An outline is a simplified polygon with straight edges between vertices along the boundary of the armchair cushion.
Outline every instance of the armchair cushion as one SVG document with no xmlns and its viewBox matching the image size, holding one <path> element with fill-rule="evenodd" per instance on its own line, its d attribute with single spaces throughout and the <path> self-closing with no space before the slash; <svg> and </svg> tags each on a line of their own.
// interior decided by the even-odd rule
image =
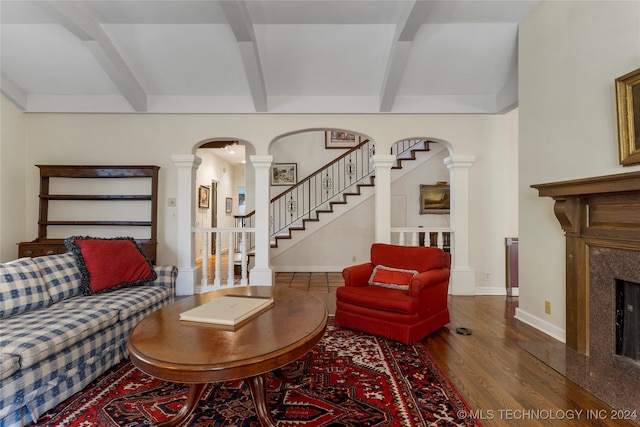
<svg viewBox="0 0 640 427">
<path fill-rule="evenodd" d="M 412 314 L 418 311 L 418 299 L 414 297 L 409 296 L 405 291 L 383 287 L 372 287 L 365 287 L 339 288 L 340 292 L 340 301 L 359 306 L 371 309 L 387 311 L 398 313 Z"/>
<path fill-rule="evenodd" d="M 410 280 L 419 272 L 416 270 L 408 270 L 384 266 L 385 265 L 376 265 L 370 278 L 368 284 L 372 286 L 377 286 L 408 291 Z"/>
<path fill-rule="evenodd" d="M 402 246 L 376 243 L 371 246 L 371 262 L 374 266 L 383 265 L 406 270 L 416 270 L 420 272 L 447 267 L 445 257 L 445 253 L 440 249 L 432 247 L 424 247 Z"/>
</svg>

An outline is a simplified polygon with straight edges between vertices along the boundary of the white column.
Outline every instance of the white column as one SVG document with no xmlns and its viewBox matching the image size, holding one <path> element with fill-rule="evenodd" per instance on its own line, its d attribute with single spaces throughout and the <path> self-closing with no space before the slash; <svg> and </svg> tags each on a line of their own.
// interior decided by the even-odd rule
<svg viewBox="0 0 640 427">
<path fill-rule="evenodd" d="M 374 155 L 372 158 L 375 170 L 375 242 L 389 244 L 391 240 L 391 169 L 396 159 L 394 155 Z"/>
<path fill-rule="evenodd" d="M 269 226 L 270 204 L 270 189 L 269 189 L 271 165 L 273 160 L 273 156 L 267 155 L 253 155 L 249 157 L 255 169 L 255 221 L 254 225 L 255 231 L 255 263 L 249 274 L 249 285 L 273 285 L 274 281 L 274 274 L 271 268 L 269 256 L 270 248 L 270 230 Z"/>
<path fill-rule="evenodd" d="M 475 295 L 475 273 L 469 266 L 469 170 L 475 159 L 475 155 L 455 155 L 443 159 L 450 172 L 451 204 L 450 214 L 451 228 L 453 229 L 452 266 L 449 293 L 453 295 Z"/>
<path fill-rule="evenodd" d="M 192 155 L 173 155 L 172 160 L 178 169 L 177 202 L 177 260 L 178 273 L 176 288 L 176 295 L 193 295 L 200 271 L 195 265 L 195 235 L 192 229 L 195 222 L 195 182 L 196 172 L 202 161 L 199 157 Z"/>
</svg>

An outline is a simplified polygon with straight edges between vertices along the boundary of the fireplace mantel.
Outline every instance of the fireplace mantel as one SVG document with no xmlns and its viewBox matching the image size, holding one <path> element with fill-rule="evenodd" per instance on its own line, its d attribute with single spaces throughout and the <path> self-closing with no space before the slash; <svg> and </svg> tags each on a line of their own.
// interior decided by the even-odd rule
<svg viewBox="0 0 640 427">
<path fill-rule="evenodd" d="M 640 251 L 640 172 L 627 173 L 534 185 L 530 187 L 537 189 L 540 197 L 551 197 L 555 201 L 554 212 L 565 233 L 566 243 L 566 343 L 570 348 L 585 354 L 589 354 L 589 246 Z"/>
</svg>

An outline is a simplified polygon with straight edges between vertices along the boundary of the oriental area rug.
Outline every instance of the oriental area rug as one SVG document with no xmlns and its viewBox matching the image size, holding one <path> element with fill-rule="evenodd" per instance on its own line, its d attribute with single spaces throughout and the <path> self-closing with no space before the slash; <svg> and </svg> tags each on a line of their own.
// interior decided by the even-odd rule
<svg viewBox="0 0 640 427">
<path fill-rule="evenodd" d="M 389 426 L 402 427 L 425 426 L 480 426 L 479 422 L 463 416 L 471 410 L 422 345 L 406 345 L 333 326 L 331 318 L 325 336 L 313 350 L 283 370 L 304 369 L 304 375 L 294 382 L 286 383 L 269 373 L 266 378 L 268 406 L 278 427 L 363 426 Z M 124 361 L 97 379 L 84 390 L 51 410 L 40 419 L 36 426 L 106 427 L 151 425 L 172 418 L 182 406 L 186 398 L 187 386 L 158 380 L 141 372 L 128 361 Z M 184 426 L 213 426 L 260 427 L 250 392 L 242 380 L 209 385 L 195 411 Z"/>
</svg>

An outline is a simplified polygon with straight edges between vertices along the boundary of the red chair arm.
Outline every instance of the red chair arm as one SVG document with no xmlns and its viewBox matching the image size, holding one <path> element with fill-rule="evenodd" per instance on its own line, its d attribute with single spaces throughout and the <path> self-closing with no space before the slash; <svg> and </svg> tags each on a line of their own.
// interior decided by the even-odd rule
<svg viewBox="0 0 640 427">
<path fill-rule="evenodd" d="M 410 283 L 409 291 L 409 295 L 416 297 L 425 289 L 431 287 L 444 283 L 448 283 L 450 275 L 450 270 L 447 268 L 441 268 L 427 271 L 418 274 L 413 277 Z"/>
<path fill-rule="evenodd" d="M 368 286 L 368 281 L 373 271 L 374 267 L 372 263 L 364 263 L 366 264 L 361 264 L 344 268 L 342 274 L 345 281 L 345 286 Z"/>
</svg>

